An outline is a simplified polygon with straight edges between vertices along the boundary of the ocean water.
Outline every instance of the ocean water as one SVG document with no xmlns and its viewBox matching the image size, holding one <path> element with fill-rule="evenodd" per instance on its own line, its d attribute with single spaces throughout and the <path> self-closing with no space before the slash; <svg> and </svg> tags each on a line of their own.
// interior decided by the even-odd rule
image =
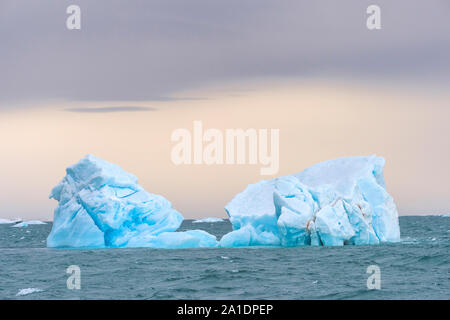
<svg viewBox="0 0 450 320">
<path fill-rule="evenodd" d="M 402 243 L 373 246 L 267 248 L 219 248 L 170 250 L 156 249 L 113 249 L 79 250 L 47 249 L 44 242 L 51 229 L 51 223 L 44 225 L 33 225 L 23 228 L 14 228 L 9 225 L 0 225 L 0 299 L 450 299 L 450 217 L 432 216 L 413 217 L 413 216 L 400 217 Z M 220 237 L 232 229 L 228 221 L 212 223 L 194 223 L 187 219 L 181 229 L 202 229 Z M 81 271 L 81 290 L 69 290 L 66 283 L 69 276 L 65 270 L 71 265 L 78 265 Z M 366 272 L 369 265 L 376 265 L 380 268 L 381 290 L 367 290 L 367 280 L 370 275 Z"/>
</svg>

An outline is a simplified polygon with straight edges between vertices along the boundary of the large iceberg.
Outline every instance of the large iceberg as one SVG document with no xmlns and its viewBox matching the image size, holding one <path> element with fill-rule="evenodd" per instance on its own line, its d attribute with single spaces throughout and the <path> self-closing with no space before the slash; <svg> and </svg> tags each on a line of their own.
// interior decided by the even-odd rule
<svg viewBox="0 0 450 320">
<path fill-rule="evenodd" d="M 250 185 L 242 192 L 235 196 L 225 209 L 235 230 L 223 236 L 219 246 L 231 247 L 238 246 L 282 246 L 321 245 L 330 246 L 376 244 L 383 242 L 396 242 L 400 240 L 400 234 L 397 210 L 392 197 L 386 192 L 383 171 L 385 161 L 383 157 L 371 156 L 348 157 L 331 160 L 316 164 L 297 174 L 262 181 Z"/>
<path fill-rule="evenodd" d="M 65 177 L 51 192 L 50 196 L 59 202 L 55 210 L 52 229 L 47 239 L 47 247 L 97 248 L 112 247 L 190 248 L 195 247 L 210 247 L 217 246 L 216 237 L 202 230 L 191 230 L 183 232 L 176 232 L 183 220 L 183 216 L 173 208 L 170 202 L 161 196 L 146 192 L 137 182 L 137 178 L 133 175 L 126 172 L 118 166 L 100 159 L 92 155 L 88 155 L 74 165 L 67 168 Z"/>
</svg>

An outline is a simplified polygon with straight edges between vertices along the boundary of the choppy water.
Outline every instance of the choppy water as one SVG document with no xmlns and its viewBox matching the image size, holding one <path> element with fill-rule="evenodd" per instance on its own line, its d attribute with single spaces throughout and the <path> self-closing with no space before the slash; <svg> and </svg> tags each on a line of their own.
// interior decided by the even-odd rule
<svg viewBox="0 0 450 320">
<path fill-rule="evenodd" d="M 422 217 L 400 217 L 402 243 L 374 246 L 272 248 L 219 248 L 171 250 L 143 249 L 67 250 L 45 248 L 45 241 L 52 224 L 14 228 L 9 225 L 0 225 L 0 299 L 319 299 L 450 299 L 450 217 L 426 216 Z M 203 229 L 220 237 L 232 229 L 229 221 L 214 223 L 193 223 L 188 220 L 183 223 L 182 229 Z M 66 268 L 71 265 L 78 265 L 81 270 L 81 290 L 69 290 L 66 283 L 67 279 Z M 378 265 L 381 270 L 381 290 L 368 290 L 366 284 L 368 276 L 366 270 L 369 265 Z"/>
</svg>

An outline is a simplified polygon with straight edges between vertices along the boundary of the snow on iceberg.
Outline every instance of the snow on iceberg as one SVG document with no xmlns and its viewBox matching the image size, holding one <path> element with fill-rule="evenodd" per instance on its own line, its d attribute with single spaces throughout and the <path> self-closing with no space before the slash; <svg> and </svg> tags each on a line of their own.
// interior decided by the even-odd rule
<svg viewBox="0 0 450 320">
<path fill-rule="evenodd" d="M 206 218 L 195 220 L 194 219 L 193 223 L 210 223 L 223 222 L 224 220 L 220 218 L 212 217 L 208 217 Z"/>
<path fill-rule="evenodd" d="M 383 157 L 371 156 L 348 157 L 331 160 L 316 164 L 297 174 L 262 181 L 248 186 L 244 191 L 237 195 L 226 205 L 225 209 L 235 230 L 223 236 L 220 242 L 220 246 L 284 246 L 317 245 L 334 246 L 348 244 L 360 245 L 384 242 L 396 242 L 400 240 L 400 234 L 397 209 L 391 196 L 386 192 L 383 171 L 385 161 Z"/>
<path fill-rule="evenodd" d="M 176 232 L 183 220 L 183 216 L 173 208 L 170 202 L 161 196 L 148 193 L 138 184 L 135 176 L 126 172 L 118 166 L 100 159 L 92 155 L 88 155 L 74 165 L 67 168 L 65 177 L 51 192 L 50 196 L 59 202 L 54 214 L 54 219 L 52 229 L 47 239 L 47 247 L 88 247 L 93 248 L 116 247 L 186 248 L 191 247 L 208 247 L 217 245 L 216 237 L 200 230 L 193 230 L 182 232 Z"/>
</svg>

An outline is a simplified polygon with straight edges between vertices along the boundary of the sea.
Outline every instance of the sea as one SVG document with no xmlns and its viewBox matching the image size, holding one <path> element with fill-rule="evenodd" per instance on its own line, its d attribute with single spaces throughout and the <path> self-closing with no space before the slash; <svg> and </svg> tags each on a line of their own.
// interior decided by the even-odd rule
<svg viewBox="0 0 450 320">
<path fill-rule="evenodd" d="M 69 249 L 51 249 L 46 247 L 46 239 L 52 227 L 51 221 L 43 225 L 30 225 L 20 228 L 7 224 L 0 225 L 0 299 L 239 299 L 450 299 L 450 217 L 438 216 L 403 216 L 399 218 L 402 241 L 398 243 L 367 246 L 273 248 L 250 247 L 246 248 L 149 249 L 145 248 L 93 249 L 89 250 Z M 195 223 L 191 220 L 184 220 L 181 230 L 202 229 L 219 237 L 232 230 L 230 222 Z"/>
</svg>

